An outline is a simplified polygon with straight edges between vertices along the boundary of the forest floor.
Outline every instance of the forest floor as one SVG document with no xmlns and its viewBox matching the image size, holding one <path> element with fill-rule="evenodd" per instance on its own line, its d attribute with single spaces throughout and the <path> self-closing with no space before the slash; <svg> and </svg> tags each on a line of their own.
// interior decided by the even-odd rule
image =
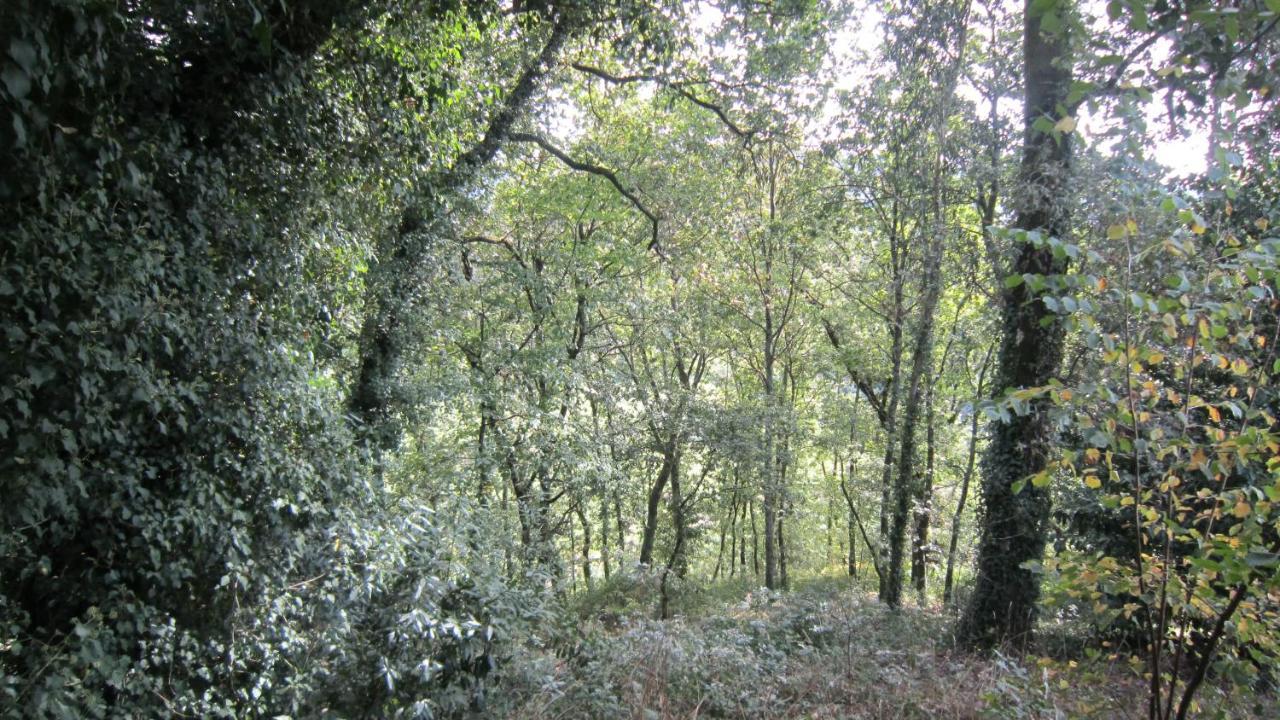
<svg viewBox="0 0 1280 720">
<path fill-rule="evenodd" d="M 876 601 L 875 592 L 844 577 L 804 580 L 790 593 L 774 594 L 733 581 L 682 595 L 673 619 L 656 621 L 619 582 L 595 591 L 579 601 L 576 621 L 564 639 L 527 652 L 506 669 L 492 716 L 537 720 L 553 718 L 634 718 L 638 720 L 677 718 L 1137 718 L 1146 716 L 1145 685 L 1131 655 L 1112 651 L 1066 626 L 1044 628 L 1036 651 L 1017 657 L 998 654 L 983 658 L 958 651 L 953 640 L 954 615 L 937 604 L 907 607 L 895 614 Z M 1199 695 L 1204 717 L 1280 718 L 1276 696 L 1246 697 L 1207 685 Z"/>
</svg>

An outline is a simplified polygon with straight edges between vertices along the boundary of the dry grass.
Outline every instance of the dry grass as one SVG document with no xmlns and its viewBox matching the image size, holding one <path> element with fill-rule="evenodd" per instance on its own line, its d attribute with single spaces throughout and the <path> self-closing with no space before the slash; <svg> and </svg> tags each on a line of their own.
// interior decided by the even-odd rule
<svg viewBox="0 0 1280 720">
<path fill-rule="evenodd" d="M 557 656 L 533 653 L 505 678 L 505 701 L 496 716 L 527 720 L 571 718 L 631 718 L 635 720 L 666 720 L 702 718 L 924 719 L 1047 718 L 1145 718 L 1144 685 L 1124 658 L 1101 656 L 1094 659 L 979 657 L 954 650 L 950 637 L 952 619 L 938 608 L 907 608 L 893 614 L 866 594 L 848 588 L 834 593 L 829 590 L 774 598 L 755 594 L 721 606 L 704 608 L 702 616 L 658 622 L 634 615 L 610 630 L 590 622 L 578 629 L 577 642 Z M 1205 699 L 1226 717 L 1263 717 L 1210 690 Z"/>
</svg>

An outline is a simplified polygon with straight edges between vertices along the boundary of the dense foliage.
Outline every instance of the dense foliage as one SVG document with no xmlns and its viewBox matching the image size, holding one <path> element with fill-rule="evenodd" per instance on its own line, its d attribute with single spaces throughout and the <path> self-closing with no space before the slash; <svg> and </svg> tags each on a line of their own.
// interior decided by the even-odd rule
<svg viewBox="0 0 1280 720">
<path fill-rule="evenodd" d="M 605 2 L 10 0 L 0 8 L 0 493 L 0 717 L 385 717 L 837 714 L 856 704 L 875 717 L 974 712 L 1017 717 L 1110 712 L 1141 695 L 1152 719 L 1274 708 L 1280 647 L 1280 439 L 1276 417 L 1280 194 L 1276 163 L 1280 3 L 1115 0 L 1096 7 L 1059 0 Z M 1117 699 L 1055 697 L 1049 675 L 1124 688 L 1127 664 L 1139 689 Z M 953 702 L 931 697 L 947 677 L 966 686 Z M 963 666 L 965 650 L 1006 651 Z"/>
</svg>

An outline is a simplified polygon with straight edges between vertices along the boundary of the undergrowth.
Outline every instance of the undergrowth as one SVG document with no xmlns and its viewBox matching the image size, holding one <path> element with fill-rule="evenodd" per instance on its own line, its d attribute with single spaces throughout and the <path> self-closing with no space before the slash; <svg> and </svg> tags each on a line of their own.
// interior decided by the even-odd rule
<svg viewBox="0 0 1280 720">
<path fill-rule="evenodd" d="M 572 622 L 501 668 L 499 690 L 484 709 L 485 716 L 530 720 L 605 718 L 664 719 L 673 718 L 1138 718 L 1145 710 L 1142 679 L 1125 656 L 1106 652 L 1080 653 L 1080 643 L 1050 632 L 1038 654 L 979 657 L 957 650 L 951 633 L 955 618 L 939 606 L 907 607 L 894 614 L 875 600 L 874 593 L 842 579 L 816 577 L 790 593 L 778 594 L 736 580 L 684 592 L 674 604 L 674 618 L 655 619 L 649 577 L 618 576 L 573 600 Z M 1274 717 L 1274 700 L 1211 687 L 1202 699 L 1204 717 Z"/>
</svg>

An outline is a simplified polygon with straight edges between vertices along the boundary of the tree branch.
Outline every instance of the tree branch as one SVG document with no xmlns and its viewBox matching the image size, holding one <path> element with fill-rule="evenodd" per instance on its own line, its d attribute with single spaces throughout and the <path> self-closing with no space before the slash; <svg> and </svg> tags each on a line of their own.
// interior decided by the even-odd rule
<svg viewBox="0 0 1280 720">
<path fill-rule="evenodd" d="M 625 198 L 651 222 L 651 238 L 648 249 L 660 253 L 658 234 L 659 226 L 659 219 L 638 197 L 621 182 L 614 171 L 599 165 L 574 159 L 542 137 L 531 133 L 515 132 L 509 134 L 510 141 L 533 143 L 572 169 L 603 177 Z"/>
<path fill-rule="evenodd" d="M 722 107 L 695 95 L 686 88 L 687 83 L 674 82 L 661 76 L 648 74 L 615 75 L 596 67 L 573 61 L 569 66 L 574 69 L 614 84 L 628 84 L 640 82 L 651 82 L 670 90 L 697 106 L 715 114 L 728 130 L 748 144 L 757 131 L 741 127 L 733 121 Z"/>
</svg>

